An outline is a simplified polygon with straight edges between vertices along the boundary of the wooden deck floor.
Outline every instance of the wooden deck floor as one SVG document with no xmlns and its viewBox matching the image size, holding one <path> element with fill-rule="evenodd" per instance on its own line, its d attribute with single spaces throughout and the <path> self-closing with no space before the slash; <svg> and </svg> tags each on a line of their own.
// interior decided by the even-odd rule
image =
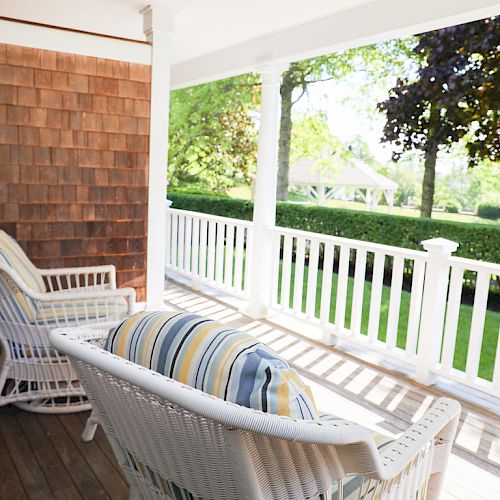
<svg viewBox="0 0 500 500">
<path fill-rule="evenodd" d="M 170 282 L 165 295 L 166 303 L 171 307 L 198 313 L 247 331 L 273 347 L 296 368 L 312 387 L 320 410 L 344 417 L 389 434 L 397 434 L 422 415 L 441 393 L 417 385 L 405 377 L 362 361 L 332 347 L 326 347 L 314 339 L 314 335 L 299 334 L 277 325 L 275 321 L 254 321 L 244 316 L 226 302 Z M 95 499 L 100 498 L 123 499 L 128 498 L 128 487 L 117 465 L 104 435 L 100 428 L 93 443 L 84 444 L 79 439 L 87 413 L 59 416 L 28 414 L 13 408 L 0 408 L 0 499 Z M 443 499 L 482 500 L 500 500 L 500 417 L 464 402 L 457 439 L 446 478 Z"/>
</svg>

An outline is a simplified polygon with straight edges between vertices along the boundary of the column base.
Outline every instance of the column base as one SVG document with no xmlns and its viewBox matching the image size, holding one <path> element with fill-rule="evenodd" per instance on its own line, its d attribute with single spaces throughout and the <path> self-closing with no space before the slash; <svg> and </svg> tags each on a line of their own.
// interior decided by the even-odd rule
<svg viewBox="0 0 500 500">
<path fill-rule="evenodd" d="M 261 305 L 248 305 L 238 310 L 240 313 L 246 316 L 256 320 L 268 318 L 269 314 L 269 308 L 265 306 Z"/>
</svg>

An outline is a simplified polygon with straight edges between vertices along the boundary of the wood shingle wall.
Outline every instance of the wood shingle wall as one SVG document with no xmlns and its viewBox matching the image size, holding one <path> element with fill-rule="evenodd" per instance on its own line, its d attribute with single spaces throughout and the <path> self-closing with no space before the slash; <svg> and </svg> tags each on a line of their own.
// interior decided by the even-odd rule
<svg viewBox="0 0 500 500">
<path fill-rule="evenodd" d="M 38 267 L 62 267 L 113 263 L 117 266 L 118 285 L 136 287 L 140 301 L 145 291 L 148 144 L 149 140 L 150 66 L 8 45 L 0 44 L 0 227 L 17 238 Z"/>
</svg>

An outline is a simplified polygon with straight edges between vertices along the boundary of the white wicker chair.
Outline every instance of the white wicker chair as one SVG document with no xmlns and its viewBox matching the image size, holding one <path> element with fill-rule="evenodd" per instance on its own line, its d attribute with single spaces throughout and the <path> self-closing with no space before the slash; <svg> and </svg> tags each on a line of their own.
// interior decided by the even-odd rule
<svg viewBox="0 0 500 500">
<path fill-rule="evenodd" d="M 173 498 L 172 484 L 190 491 L 193 496 L 219 500 L 250 499 L 298 499 L 314 498 L 334 486 L 336 499 L 351 498 L 344 495 L 344 484 L 355 474 L 362 483 L 354 496 L 359 499 L 434 499 L 439 497 L 445 470 L 457 427 L 460 405 L 453 400 L 442 398 L 398 439 L 378 450 L 369 431 L 360 425 L 342 420 L 325 423 L 313 421 L 300 421 L 256 411 L 221 400 L 121 358 L 85 341 L 86 329 L 57 329 L 49 335 L 54 347 L 68 355 L 92 403 L 94 415 L 102 426 L 131 487 L 131 498 L 154 499 Z"/>
<path fill-rule="evenodd" d="M 130 288 L 116 289 L 115 266 L 105 266 L 44 270 L 35 268 L 15 241 L 0 230 L 0 406 L 11 403 L 26 410 L 43 413 L 64 413 L 90 409 L 90 405 L 67 358 L 51 347 L 47 334 L 56 327 L 71 326 L 117 320 L 131 313 L 135 302 L 135 291 Z M 29 286 L 20 274 L 26 275 L 27 266 L 34 277 L 37 290 Z M 13 259 L 13 251 L 20 253 Z"/>
</svg>

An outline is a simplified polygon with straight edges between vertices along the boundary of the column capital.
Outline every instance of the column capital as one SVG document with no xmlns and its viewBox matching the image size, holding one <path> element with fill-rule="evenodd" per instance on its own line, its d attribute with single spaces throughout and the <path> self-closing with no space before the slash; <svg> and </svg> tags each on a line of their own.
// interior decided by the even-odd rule
<svg viewBox="0 0 500 500">
<path fill-rule="evenodd" d="M 176 11 L 168 8 L 161 7 L 154 5 L 149 5 L 140 11 L 143 17 L 143 30 L 149 42 L 152 41 L 153 33 L 156 30 L 170 33 L 174 31 L 174 22 Z"/>
<path fill-rule="evenodd" d="M 262 76 L 262 85 L 271 85 L 276 84 L 280 82 L 282 73 L 287 70 L 289 64 L 285 62 L 281 61 L 277 61 L 260 65 L 256 67 L 256 71 Z"/>
<path fill-rule="evenodd" d="M 439 238 L 430 239 L 422 241 L 421 243 L 424 248 L 427 252 L 436 254 L 437 255 L 445 256 L 449 257 L 454 252 L 458 249 L 459 245 L 457 242 L 454 242 L 444 238 L 439 237 Z"/>
</svg>

